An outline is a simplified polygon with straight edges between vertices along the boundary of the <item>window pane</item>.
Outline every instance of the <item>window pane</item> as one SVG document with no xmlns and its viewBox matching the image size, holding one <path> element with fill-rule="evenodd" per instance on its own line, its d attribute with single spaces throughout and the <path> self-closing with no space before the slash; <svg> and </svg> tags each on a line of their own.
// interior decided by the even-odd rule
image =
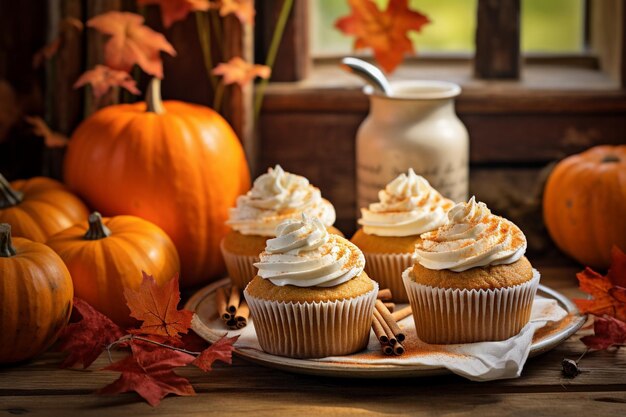
<svg viewBox="0 0 626 417">
<path fill-rule="evenodd" d="M 521 23 L 522 51 L 527 52 L 579 52 L 583 51 L 584 37 L 584 0 L 522 0 Z"/>
<path fill-rule="evenodd" d="M 410 7 L 428 16 L 432 23 L 424 26 L 419 34 L 412 32 L 410 36 L 418 52 L 472 52 L 474 48 L 475 18 L 477 0 L 410 0 Z M 312 0 L 313 21 L 312 28 L 313 54 L 319 56 L 347 54 L 352 50 L 352 38 L 344 35 L 334 28 L 334 22 L 340 17 L 348 15 L 350 11 L 347 0 Z M 388 0 L 375 0 L 381 10 L 386 7 Z"/>
<path fill-rule="evenodd" d="M 583 50 L 583 42 L 584 0 L 522 0 L 521 21 L 522 51 L 527 52 L 579 52 Z M 421 33 L 410 33 L 418 52 L 433 53 L 472 53 L 474 48 L 477 0 L 410 0 L 410 7 L 425 14 L 432 20 L 430 24 L 424 26 Z M 313 22 L 311 26 L 312 51 L 315 56 L 342 55 L 351 53 L 353 38 L 344 35 L 333 27 L 337 19 L 351 12 L 347 0 L 311 0 Z M 388 0 L 375 0 L 380 9 L 386 8 Z"/>
</svg>

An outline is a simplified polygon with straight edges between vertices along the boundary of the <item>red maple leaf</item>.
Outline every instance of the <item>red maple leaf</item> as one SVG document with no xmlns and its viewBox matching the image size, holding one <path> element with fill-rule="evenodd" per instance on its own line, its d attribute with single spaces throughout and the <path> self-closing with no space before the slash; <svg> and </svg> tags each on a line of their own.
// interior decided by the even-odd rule
<svg viewBox="0 0 626 417">
<path fill-rule="evenodd" d="M 163 51 L 173 56 L 177 55 L 176 51 L 163 35 L 144 25 L 144 18 L 137 14 L 113 11 L 96 16 L 87 22 L 87 26 L 111 36 L 105 45 L 104 50 L 105 63 L 108 67 L 122 71 L 130 72 L 134 64 L 139 65 L 145 72 L 163 79 L 163 67 L 160 52 Z"/>
<path fill-rule="evenodd" d="M 131 331 L 133 333 L 150 334 L 171 337 L 177 337 L 179 333 L 184 334 L 188 332 L 191 324 L 193 313 L 187 310 L 178 310 L 177 306 L 180 301 L 179 280 L 178 274 L 161 286 L 158 286 L 153 277 L 143 272 L 143 280 L 137 291 L 126 287 L 124 294 L 129 308 L 131 312 L 131 316 L 143 322 L 140 329 Z"/>
<path fill-rule="evenodd" d="M 391 73 L 402 62 L 405 53 L 415 53 L 412 42 L 407 35 L 409 31 L 420 31 L 422 27 L 430 22 L 428 17 L 416 11 L 409 9 L 407 0 L 389 0 L 386 11 L 381 11 L 372 0 L 349 0 L 352 14 L 341 18 L 336 21 L 335 26 L 345 34 L 355 36 L 354 49 L 371 48 L 377 61 L 385 72 Z"/>
<path fill-rule="evenodd" d="M 592 300 L 580 299 L 575 299 L 574 301 L 582 313 L 590 313 L 598 316 L 607 315 L 614 317 L 622 321 L 626 321 L 626 288 L 616 284 L 622 284 L 625 280 L 626 269 L 624 266 L 626 262 L 626 255 L 615 246 L 612 251 L 612 262 L 608 274 L 604 276 L 594 271 L 588 267 L 583 271 L 577 274 L 581 290 L 593 296 Z"/>
<path fill-rule="evenodd" d="M 218 360 L 227 364 L 232 364 L 232 353 L 234 349 L 234 344 L 240 336 L 228 338 L 224 335 L 223 337 L 201 352 L 201 354 L 191 363 L 206 372 L 210 371 L 214 362 Z"/>
<path fill-rule="evenodd" d="M 82 74 L 74 84 L 73 88 L 78 88 L 91 83 L 93 96 L 97 99 L 104 95 L 113 87 L 121 87 L 134 94 L 140 94 L 140 91 L 136 87 L 136 82 L 127 72 L 115 70 L 102 65 L 97 65 L 91 70 L 89 70 Z"/>
<path fill-rule="evenodd" d="M 63 368 L 73 366 L 78 363 L 82 364 L 83 368 L 89 367 L 105 349 L 108 345 L 122 337 L 124 333 L 121 328 L 114 323 L 107 317 L 96 310 L 86 302 L 79 298 L 75 297 L 73 303 L 72 322 L 62 330 L 57 349 L 61 351 L 69 352 L 69 354 L 61 364 Z"/>
<path fill-rule="evenodd" d="M 271 69 L 267 66 L 263 65 L 251 64 L 239 57 L 234 57 L 226 63 L 221 63 L 213 69 L 212 74 L 223 76 L 223 82 L 227 85 L 236 83 L 243 87 L 246 85 L 257 76 L 266 79 L 270 77 Z"/>
<path fill-rule="evenodd" d="M 184 20 L 191 11 L 206 11 L 210 9 L 210 4 L 208 0 L 138 0 L 138 5 L 158 4 L 161 9 L 161 16 L 163 24 L 168 29 L 174 22 Z"/>
<path fill-rule="evenodd" d="M 98 391 L 99 394 L 114 394 L 135 391 L 152 406 L 158 405 L 162 398 L 171 393 L 182 396 L 188 396 L 195 395 L 195 391 L 187 379 L 176 374 L 172 369 L 187 365 L 194 360 L 194 356 L 179 351 L 157 346 L 144 342 L 134 340 L 130 343 L 132 354 L 125 358 L 104 368 L 104 370 L 122 372 L 117 380 Z"/>
<path fill-rule="evenodd" d="M 610 316 L 606 316 L 602 317 L 596 317 L 594 320 L 594 335 L 586 336 L 580 339 L 584 344 L 590 348 L 596 350 L 602 350 L 607 349 L 613 346 L 621 346 L 626 345 L 626 323 Z"/>
</svg>

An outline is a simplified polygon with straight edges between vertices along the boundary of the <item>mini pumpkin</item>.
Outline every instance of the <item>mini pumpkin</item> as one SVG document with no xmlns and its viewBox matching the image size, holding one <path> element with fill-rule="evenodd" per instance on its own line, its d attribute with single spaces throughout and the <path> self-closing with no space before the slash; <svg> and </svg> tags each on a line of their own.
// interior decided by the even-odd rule
<svg viewBox="0 0 626 417">
<path fill-rule="evenodd" d="M 235 205 L 236 197 L 247 191 L 250 185 L 249 171 L 241 143 L 228 123 L 215 111 L 206 107 L 175 101 L 161 101 L 159 79 L 153 79 L 149 87 L 145 103 L 123 104 L 106 107 L 85 120 L 75 131 L 69 143 L 65 161 L 65 180 L 69 187 L 96 209 L 106 215 L 130 214 L 149 220 L 163 229 L 175 243 L 182 260 L 181 286 L 190 286 L 221 277 L 225 268 L 219 244 L 230 228 L 225 225 L 229 208 Z"/>
<path fill-rule="evenodd" d="M 552 238 L 561 250 L 581 263 L 599 269 L 609 268 L 611 258 L 611 249 L 613 244 L 626 251 L 626 145 L 614 146 L 603 145 L 592 148 L 582 153 L 568 157 L 559 162 L 548 178 L 544 192 L 543 203 L 544 222 Z"/>
<path fill-rule="evenodd" d="M 38 242 L 43 243 L 52 235 L 71 226 L 85 218 L 89 213 L 87 208 L 80 199 L 68 191 L 60 182 L 44 177 L 37 177 L 27 180 L 20 180 L 9 183 L 0 173 L 0 222 L 11 223 L 13 236 L 23 237 Z"/>
<path fill-rule="evenodd" d="M 124 297 L 124 288 L 136 289 L 142 281 L 142 270 L 153 276 L 159 285 L 166 282 L 179 272 L 180 268 L 179 258 L 174 244 L 161 228 L 145 220 L 134 216 L 118 216 L 104 219 L 97 212 L 90 215 L 87 223 L 80 223 L 49 238 L 48 244 L 64 261 L 72 276 L 76 296 L 83 299 L 99 311 L 121 326 L 127 327 L 135 324 Z"/>
<path fill-rule="evenodd" d="M 73 290 L 70 274 L 61 258 L 46 245 L 23 238 L 12 238 L 10 225 L 3 222 L 0 226 L 0 278 L 3 282 L 0 286 L 0 363 L 10 363 L 29 359 L 41 353 L 54 343 L 69 320 L 72 308 Z"/>
</svg>

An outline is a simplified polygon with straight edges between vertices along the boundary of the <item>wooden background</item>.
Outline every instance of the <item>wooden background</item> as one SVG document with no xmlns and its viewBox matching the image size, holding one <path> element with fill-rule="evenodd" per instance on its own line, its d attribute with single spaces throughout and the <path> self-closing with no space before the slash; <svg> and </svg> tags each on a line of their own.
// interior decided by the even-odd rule
<svg viewBox="0 0 626 417">
<path fill-rule="evenodd" d="M 610 80 L 590 89 L 584 70 L 594 71 L 602 68 L 601 61 L 583 65 L 581 71 L 554 75 L 553 79 L 575 87 L 567 89 L 554 88 L 549 80 L 530 90 L 524 87 L 525 80 L 541 78 L 522 68 L 520 83 L 478 82 L 471 77 L 473 70 L 471 61 L 460 65 L 461 80 L 455 80 L 457 72 L 452 72 L 449 79 L 462 83 L 464 91 L 457 102 L 457 113 L 469 129 L 471 145 L 470 191 L 497 213 L 508 217 L 520 225 L 529 238 L 529 254 L 551 257 L 558 254 L 547 235 L 541 219 L 541 195 L 545 179 L 555 161 L 598 144 L 626 143 L 626 98 L 621 81 L 610 88 Z M 311 59 L 306 59 L 306 2 L 297 2 L 282 45 L 274 80 L 267 93 L 257 129 L 244 135 L 254 177 L 278 162 L 288 170 L 308 177 L 337 208 L 337 226 L 349 235 L 355 230 L 355 133 L 368 111 L 368 103 L 355 82 L 344 84 L 333 83 L 337 69 L 331 64 L 310 70 Z M 61 179 L 63 150 L 45 149 L 41 139 L 34 137 L 22 119 L 24 114 L 43 115 L 52 128 L 69 135 L 81 120 L 95 108 L 86 91 L 71 88 L 80 73 L 102 60 L 101 48 L 104 38 L 90 29 L 70 39 L 57 57 L 40 69 L 33 69 L 31 61 L 34 53 L 54 36 L 54 28 L 64 16 L 74 16 L 85 20 L 94 15 L 111 9 L 134 10 L 134 0 L 57 0 L 46 2 L 23 0 L 0 3 L 0 170 L 9 180 L 43 174 Z M 178 51 L 178 57 L 164 57 L 165 77 L 162 90 L 165 98 L 210 105 L 213 92 L 204 67 L 195 20 L 192 16 L 163 32 Z M 256 26 L 256 55 L 258 61 L 263 61 L 280 1 L 258 2 L 258 22 Z M 233 95 L 241 101 L 227 105 L 226 116 L 240 133 L 245 130 L 241 100 L 251 100 L 234 87 Z M 147 7 L 145 13 L 148 24 L 158 30 L 163 30 L 157 8 Z M 622 24 L 615 46 L 611 43 L 611 56 L 621 56 L 625 47 Z M 326 78 L 331 82 L 301 81 L 307 74 L 311 77 Z M 250 53 L 234 47 L 228 54 Z M 617 16 L 617 23 L 624 22 L 624 8 Z M 115 99 L 135 100 L 127 93 Z M 148 79 L 142 76 L 139 87 L 144 87 Z M 420 76 L 429 71 L 417 65 Z"/>
</svg>

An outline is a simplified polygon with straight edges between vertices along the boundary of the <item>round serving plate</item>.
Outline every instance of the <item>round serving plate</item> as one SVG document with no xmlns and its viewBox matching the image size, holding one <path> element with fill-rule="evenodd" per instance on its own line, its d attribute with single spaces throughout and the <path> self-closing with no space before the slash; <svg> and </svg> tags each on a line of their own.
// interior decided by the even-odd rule
<svg viewBox="0 0 626 417">
<path fill-rule="evenodd" d="M 410 365 L 345 363 L 337 362 L 323 362 L 312 360 L 287 358 L 269 354 L 255 349 L 241 349 L 236 346 L 234 352 L 237 356 L 261 365 L 296 373 L 324 376 L 356 378 L 387 378 L 432 376 L 452 373 L 444 367 L 434 368 L 430 366 Z M 546 286 L 539 285 L 538 295 L 555 300 L 569 313 L 562 323 L 552 331 L 542 332 L 541 337 L 534 339 L 528 356 L 532 357 L 549 351 L 578 331 L 586 321 L 585 317 L 581 316 L 575 304 L 564 295 Z M 203 288 L 194 294 L 185 305 L 187 309 L 196 313 L 192 323 L 193 330 L 200 336 L 212 344 L 228 333 L 233 335 L 238 333 L 217 328 L 213 323 L 216 316 L 214 294 L 217 288 L 230 286 L 230 278 L 225 278 Z"/>
</svg>

